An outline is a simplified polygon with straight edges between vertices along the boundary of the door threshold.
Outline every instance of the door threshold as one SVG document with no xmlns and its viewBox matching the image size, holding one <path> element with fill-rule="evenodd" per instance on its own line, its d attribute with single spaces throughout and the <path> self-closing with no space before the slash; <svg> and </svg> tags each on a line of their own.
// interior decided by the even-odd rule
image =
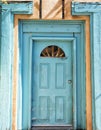
<svg viewBox="0 0 101 130">
<path fill-rule="evenodd" d="M 32 126 L 31 130 L 74 130 L 73 127 L 74 126 Z"/>
</svg>

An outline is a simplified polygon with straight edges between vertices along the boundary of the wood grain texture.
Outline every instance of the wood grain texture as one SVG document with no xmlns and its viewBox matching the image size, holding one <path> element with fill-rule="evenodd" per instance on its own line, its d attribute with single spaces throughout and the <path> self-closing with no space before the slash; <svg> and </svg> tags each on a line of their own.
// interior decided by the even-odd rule
<svg viewBox="0 0 101 130">
<path fill-rule="evenodd" d="M 54 20 L 54 18 L 57 19 L 57 18 L 61 19 L 62 17 L 62 1 L 60 0 L 50 0 L 52 1 L 48 0 L 50 1 L 44 0 L 42 0 L 42 18 L 45 19 L 53 18 Z"/>
</svg>

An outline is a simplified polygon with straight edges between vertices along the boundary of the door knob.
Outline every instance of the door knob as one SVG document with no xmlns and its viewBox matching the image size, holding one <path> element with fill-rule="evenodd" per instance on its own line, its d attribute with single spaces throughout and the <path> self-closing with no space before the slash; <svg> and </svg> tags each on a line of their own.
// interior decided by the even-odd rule
<svg viewBox="0 0 101 130">
<path fill-rule="evenodd" d="M 68 80 L 68 84 L 72 84 L 72 80 Z"/>
</svg>

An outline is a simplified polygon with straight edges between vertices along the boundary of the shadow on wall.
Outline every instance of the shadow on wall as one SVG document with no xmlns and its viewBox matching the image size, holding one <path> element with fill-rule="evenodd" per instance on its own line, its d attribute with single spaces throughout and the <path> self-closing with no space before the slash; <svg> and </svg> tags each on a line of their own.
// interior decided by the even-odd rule
<svg viewBox="0 0 101 130">
<path fill-rule="evenodd" d="M 34 6 L 37 10 L 38 12 L 39 10 L 39 14 L 41 11 L 42 17 L 43 18 L 45 19 L 52 18 L 50 19 L 54 18 L 52 19 L 60 17 L 61 19 L 64 18 L 64 14 L 67 16 L 69 10 L 68 9 L 68 5 L 69 5 L 71 0 L 65 0 L 67 1 L 62 0 L 58 0 L 54 1 L 51 2 L 46 0 L 41 0 L 39 1 L 35 1 Z M 52 6 L 50 6 L 50 2 L 52 4 Z"/>
</svg>

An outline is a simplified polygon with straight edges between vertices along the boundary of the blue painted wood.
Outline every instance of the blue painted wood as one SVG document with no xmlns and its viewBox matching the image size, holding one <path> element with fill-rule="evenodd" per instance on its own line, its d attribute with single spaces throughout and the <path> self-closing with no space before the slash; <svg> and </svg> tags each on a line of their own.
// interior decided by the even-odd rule
<svg viewBox="0 0 101 130">
<path fill-rule="evenodd" d="M 21 88 L 22 92 L 23 92 L 21 96 L 22 96 L 22 108 L 19 104 L 20 109 L 22 109 L 21 117 L 20 121 L 22 119 L 21 129 L 30 129 L 31 127 L 31 73 L 32 69 L 31 71 L 32 66 L 31 68 L 32 62 L 31 63 L 32 59 L 32 40 L 30 40 L 29 36 L 30 38 L 30 36 L 26 34 L 22 35 L 23 39 L 22 40 L 22 45 L 20 44 L 22 47 L 23 48 L 19 48 L 23 50 L 19 52 L 21 52 L 20 54 L 23 56 L 19 58 L 22 58 L 20 62 L 21 62 L 21 79 L 22 85 L 21 83 L 19 87 Z M 24 43 L 26 44 L 23 44 Z"/>
<path fill-rule="evenodd" d="M 57 25 L 57 22 L 54 22 L 54 26 L 53 23 L 49 22 L 47 25 L 41 24 L 43 25 L 39 26 L 40 22 L 41 21 L 37 22 L 34 21 L 34 23 L 36 23 L 34 26 L 32 21 L 31 23 L 30 21 L 30 24 L 26 23 L 26 25 L 23 29 L 23 32 L 33 32 L 34 29 L 34 32 L 38 33 L 39 32 L 52 32 L 53 33 L 57 31 L 59 32 L 61 29 L 61 32 L 65 33 L 64 32 L 66 33 L 67 31 L 71 33 L 72 32 L 78 32 L 79 33 L 81 29 L 78 23 L 76 24 L 75 22 L 75 25 L 73 25 L 70 23 L 69 25 L 69 22 L 67 26 L 64 24 L 63 27 L 59 26 L 63 23 L 62 22 L 61 20 L 60 24 Z M 49 30 L 44 30 L 45 27 L 49 28 L 47 29 Z M 44 23 L 43 21 L 42 23 Z M 65 23 L 67 22 L 63 22 Z"/>
<path fill-rule="evenodd" d="M 95 30 L 93 33 L 93 38 L 94 36 L 93 41 L 94 39 L 93 44 L 94 49 L 93 47 L 94 51 L 93 52 L 94 58 L 93 56 L 94 60 L 93 58 L 94 64 L 94 97 L 95 95 L 94 101 L 95 105 L 94 103 L 95 107 L 95 119 L 96 119 L 95 121 L 96 125 L 96 129 L 100 129 L 99 130 L 101 129 L 101 102 L 100 104 L 101 100 L 101 88 L 100 84 L 101 80 L 101 75 L 100 77 L 101 73 L 101 12 L 99 13 L 94 13 L 93 16 L 93 30 Z"/>
<path fill-rule="evenodd" d="M 58 40 L 60 39 L 56 40 L 53 37 L 53 40 L 49 39 L 45 40 L 35 40 L 33 43 L 32 67 L 32 91 L 32 126 L 35 125 L 69 125 L 73 126 L 73 101 L 72 97 L 73 95 L 73 84 L 68 82 L 70 81 L 68 80 L 72 80 L 73 83 L 73 77 L 72 73 L 73 71 L 72 64 L 73 58 L 72 53 L 73 49 L 73 45 L 70 41 Z M 52 46 L 50 45 L 55 45 L 61 48 L 65 53 L 66 57 L 64 58 L 42 57 L 40 57 L 40 54 L 42 50 L 48 46 Z"/>
<path fill-rule="evenodd" d="M 11 129 L 12 127 L 12 76 L 13 56 L 13 21 L 14 13 L 18 13 L 18 14 L 22 12 L 23 13 L 31 13 L 32 3 L 27 3 L 22 4 L 7 4 L 2 4 L 2 8 L 1 12 L 2 18 L 0 26 L 1 26 L 1 33 L 0 37 L 1 37 L 0 43 L 1 51 L 0 56 L 1 60 L 0 66 L 1 70 L 0 73 L 1 77 L 0 84 L 0 130 L 2 130 Z M 24 11 L 27 10 L 26 12 Z M 28 10 L 29 8 L 29 12 Z"/>
<path fill-rule="evenodd" d="M 74 71 L 79 70 L 76 75 L 76 76 L 73 77 L 75 82 L 78 80 L 77 84 L 76 82 L 75 84 L 78 86 L 73 88 L 74 89 L 73 92 L 75 96 L 74 97 L 74 113 L 76 113 L 77 111 L 77 105 L 81 106 L 80 107 L 78 111 L 78 113 L 79 114 L 74 114 L 74 119 L 75 129 L 76 127 L 85 129 L 86 125 L 85 118 L 85 100 L 81 105 L 81 101 L 83 99 L 84 101 L 85 98 L 85 90 L 84 92 L 85 84 L 85 55 L 85 51 L 83 50 L 85 47 L 84 41 L 82 39 L 84 36 L 83 32 L 84 30 L 83 26 L 83 22 L 77 21 L 56 21 L 21 21 L 20 26 L 19 24 L 20 32 L 20 69 L 22 70 L 21 77 L 22 84 L 18 87 L 21 88 L 22 86 L 23 95 L 20 95 L 23 97 L 22 102 L 23 103 L 22 108 L 22 128 L 25 129 L 30 128 L 31 114 L 31 107 L 30 109 L 31 104 L 30 100 L 31 94 L 31 87 L 28 82 L 32 80 L 29 80 L 30 73 L 27 73 L 31 71 L 31 68 L 29 67 L 29 63 L 31 64 L 32 59 L 31 58 L 31 52 L 29 48 L 29 44 L 33 43 L 36 39 L 41 40 L 46 39 L 50 40 L 51 38 L 55 40 L 59 37 L 59 40 L 61 36 L 64 40 L 69 39 L 69 37 L 73 37 L 72 38 L 71 40 L 75 39 L 76 43 L 75 46 L 78 42 L 77 50 L 81 55 L 78 54 L 79 58 L 77 62 L 77 66 Z M 33 32 L 31 31 L 30 33 L 24 30 L 24 34 L 23 32 L 24 26 L 25 26 L 31 23 L 32 25 L 32 22 L 34 27 L 37 22 L 40 26 L 44 24 L 46 25 L 47 24 L 51 26 L 51 25 L 52 23 L 57 22 L 56 26 L 54 27 L 58 26 L 58 23 L 61 26 L 65 24 L 65 26 L 66 26 L 71 23 L 71 24 L 76 25 L 74 24 L 81 26 L 81 33 L 70 33 L 70 32 L 68 29 L 67 32 L 61 33 L 61 28 L 57 30 L 53 33 L 49 32 L 47 27 L 43 28 L 45 29 L 43 30 L 48 30 L 44 32 L 46 33 L 42 33 L 38 32 L 38 34 L 33 28 Z M 76 94 L 79 95 L 77 99 L 77 101 L 75 97 L 77 97 Z M 75 90 L 77 92 L 78 90 L 78 93 L 75 94 Z M 79 86 L 80 90 L 76 88 Z M 77 54 L 74 54 L 74 58 L 76 55 Z M 79 77 L 77 78 L 75 80 L 75 77 Z M 48 22 L 51 23 L 51 24 L 49 24 L 48 23 Z M 20 108 L 21 110 L 21 106 L 19 106 Z M 83 93 L 84 97 L 82 95 Z M 77 36 L 75 35 L 78 34 Z M 82 38 L 81 36 L 82 33 Z M 82 50 L 84 51 L 79 51 Z M 19 75 L 20 77 L 20 72 Z M 79 39 L 78 37 L 79 35 Z M 29 56 L 30 54 L 30 58 Z M 82 88 L 81 86 L 82 84 Z M 82 99 L 80 100 L 78 99 Z M 78 105 L 77 103 L 78 101 Z M 83 109 L 83 113 L 82 111 Z M 78 121 L 79 119 L 79 123 Z M 29 27 L 30 29 L 30 26 Z M 77 61 L 77 58 L 76 59 Z"/>
<path fill-rule="evenodd" d="M 92 115 L 93 123 L 93 128 L 94 130 L 96 129 L 101 130 L 101 122 L 100 124 L 101 120 L 101 89 L 100 85 L 101 79 L 100 72 L 101 74 L 101 54 L 100 56 L 101 50 L 101 2 L 93 3 L 77 3 L 73 2 L 72 5 L 72 14 L 75 15 L 89 15 L 90 17 L 90 28 L 91 44 L 90 42 L 91 46 L 91 64 L 92 62 L 91 66 L 92 86 L 92 105 L 93 111 Z"/>
<path fill-rule="evenodd" d="M 2 8 L 1 3 L 0 5 L 0 53 L 1 51 L 1 22 L 2 16 L 1 12 Z M 1 56 L 0 58 L 0 80 L 1 78 Z"/>
<path fill-rule="evenodd" d="M 86 13 L 90 13 L 93 12 L 91 13 L 101 12 L 101 2 L 95 2 L 91 3 L 93 2 L 88 3 L 86 2 L 82 3 L 78 2 L 72 2 L 73 13 L 74 12 L 78 13 L 76 12 L 81 13 L 79 12 L 84 13 L 84 12 Z"/>
<path fill-rule="evenodd" d="M 77 100 L 76 102 L 77 106 L 77 113 L 81 113 L 77 115 L 78 117 L 78 127 L 81 128 L 80 126 L 82 126 L 82 128 L 85 128 L 86 120 L 85 109 L 86 103 L 84 99 L 86 91 L 86 88 L 84 86 L 85 86 L 85 50 L 84 52 L 85 44 L 85 39 L 82 39 L 86 36 L 84 36 L 84 32 L 83 31 L 84 27 L 83 25 L 82 32 L 81 34 L 76 33 L 75 35 L 74 33 L 74 37 L 75 37 L 77 42 L 76 43 L 76 47 L 77 49 L 76 54 L 77 52 L 76 67 L 77 65 L 76 70 L 76 72 L 78 76 L 76 81 L 77 85 L 78 86 L 76 92 L 77 90 L 77 96 L 76 94 L 77 98 L 76 96 Z M 81 71 L 83 73 L 80 73 L 80 69 Z M 80 55 L 83 53 L 84 55 Z M 83 87 L 82 84 L 84 84 L 84 85 Z M 81 68 L 83 67 L 84 69 Z M 80 61 L 80 65 L 79 63 Z M 83 44 L 80 44 L 81 43 Z"/>
<path fill-rule="evenodd" d="M 9 4 L 2 4 L 3 11 L 4 10 L 9 11 L 14 14 L 32 14 L 33 12 L 33 6 L 32 2 L 27 2 L 29 3 L 21 3 L 17 4 L 19 3 L 11 4 L 13 3 Z M 7 12 L 6 13 L 7 15 Z"/>
<path fill-rule="evenodd" d="M 13 50 L 11 49 L 12 43 L 11 37 L 12 35 L 12 28 L 13 28 L 11 24 L 12 24 L 12 16 L 9 12 L 8 14 L 2 22 L 1 26 L 2 24 L 1 31 L 2 29 L 1 37 L 2 35 L 1 40 L 1 81 L 0 85 L 1 83 L 0 90 L 0 101 L 4 101 L 2 102 L 0 102 L 1 103 L 0 106 L 1 106 L 0 109 L 1 116 L 0 117 L 0 121 L 2 125 L 0 125 L 1 128 L 0 129 L 10 129 L 11 127 L 11 112 L 12 108 L 11 105 L 12 97 L 11 99 L 12 87 L 12 83 L 11 79 L 12 75 L 12 58 L 11 58 Z M 8 24 L 9 21 L 9 26 L 4 26 Z M 11 30 L 10 32 L 8 31 Z"/>
</svg>

